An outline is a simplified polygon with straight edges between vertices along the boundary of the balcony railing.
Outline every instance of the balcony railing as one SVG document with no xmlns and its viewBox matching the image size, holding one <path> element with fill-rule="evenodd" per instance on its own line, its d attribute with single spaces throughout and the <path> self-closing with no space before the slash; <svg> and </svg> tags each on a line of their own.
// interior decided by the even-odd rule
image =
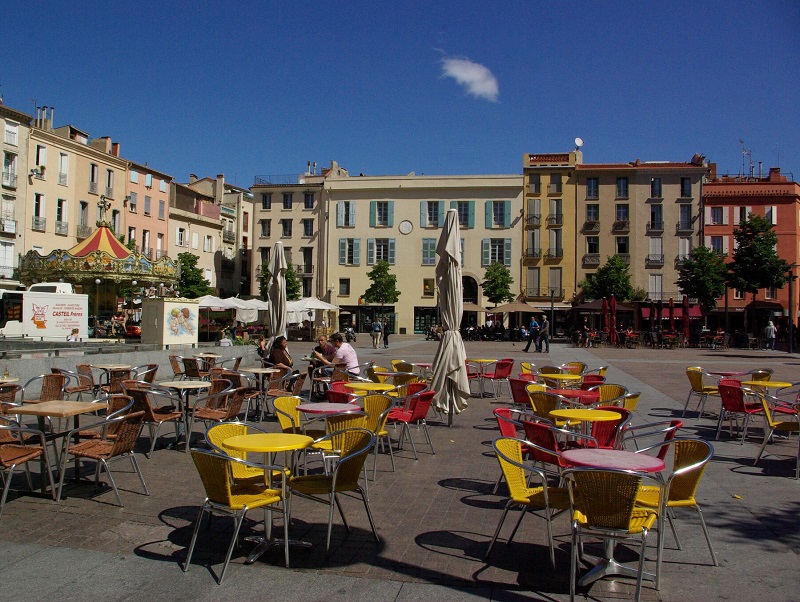
<svg viewBox="0 0 800 602">
<path fill-rule="evenodd" d="M 552 214 L 548 215 L 547 220 L 547 226 L 559 226 L 563 225 L 563 214 L 559 213 L 555 213 L 557 214 Z"/>
<path fill-rule="evenodd" d="M 538 247 L 528 247 L 524 252 L 524 257 L 528 259 L 536 259 L 541 258 L 541 249 Z"/>
<path fill-rule="evenodd" d="M 295 269 L 296 273 L 300 275 L 309 275 L 313 273 L 313 266 L 310 264 L 306 265 L 300 264 L 296 264 Z"/>
<path fill-rule="evenodd" d="M 223 230 L 223 242 L 230 243 L 235 243 L 236 241 L 236 232 L 233 230 Z"/>
<path fill-rule="evenodd" d="M 16 220 L 3 218 L 5 219 L 0 220 L 0 232 L 10 234 L 15 234 L 17 230 L 16 227 Z"/>
<path fill-rule="evenodd" d="M 46 218 L 42 217 L 38 217 L 34 216 L 32 219 L 32 224 L 31 228 L 35 231 L 45 231 L 46 227 Z"/>
<path fill-rule="evenodd" d="M 676 223 L 676 233 L 689 233 L 693 232 L 693 225 L 692 221 L 680 221 Z"/>
<path fill-rule="evenodd" d="M 676 267 L 680 267 L 684 265 L 687 260 L 689 259 L 689 255 L 677 255 L 675 259 L 675 265 Z"/>
<path fill-rule="evenodd" d="M 76 236 L 80 239 L 85 239 L 91 234 L 92 230 L 91 226 L 84 224 L 79 224 L 77 227 Z"/>
<path fill-rule="evenodd" d="M 89 182 L 88 191 L 92 194 L 97 194 L 98 192 L 98 186 L 97 182 Z"/>
<path fill-rule="evenodd" d="M 530 184 L 529 187 L 529 194 L 534 195 L 540 195 L 541 193 L 541 185 L 542 184 L 539 183 L 535 184 Z"/>
<path fill-rule="evenodd" d="M 67 173 L 59 172 L 58 175 L 58 184 L 61 185 L 66 186 L 68 183 L 68 175 Z"/>
<path fill-rule="evenodd" d="M 60 221 L 55 221 L 55 233 L 59 235 L 68 235 L 68 222 Z"/>
<path fill-rule="evenodd" d="M 4 171 L 2 175 L 2 186 L 10 188 L 17 188 L 17 175 L 12 172 L 8 172 Z"/>
<path fill-rule="evenodd" d="M 560 184 L 549 184 L 548 187 L 548 194 L 561 194 L 562 192 L 562 185 Z"/>
<path fill-rule="evenodd" d="M 585 232 L 600 232 L 600 222 L 596 220 L 588 220 L 584 223 L 583 230 Z"/>
<path fill-rule="evenodd" d="M 13 278 L 14 267 L 10 266 L 0 266 L 0 277 L 4 278 L 9 279 Z"/>
<path fill-rule="evenodd" d="M 547 258 L 563 258 L 563 248 L 556 247 L 554 248 L 549 248 L 546 253 Z"/>
<path fill-rule="evenodd" d="M 549 299 L 552 291 L 553 299 L 563 299 L 564 295 L 564 289 L 560 288 L 527 288 L 525 294 L 526 298 L 539 299 Z"/>
<path fill-rule="evenodd" d="M 145 247 L 141 249 L 141 253 L 150 260 L 154 259 L 153 258 L 153 255 L 154 249 L 150 247 Z"/>
<path fill-rule="evenodd" d="M 526 224 L 530 227 L 539 227 L 541 224 L 541 214 L 529 214 L 526 218 Z"/>
<path fill-rule="evenodd" d="M 646 265 L 650 266 L 657 265 L 664 265 L 664 255 L 652 254 L 648 254 L 645 259 Z"/>
<path fill-rule="evenodd" d="M 660 232 L 664 231 L 664 221 L 652 221 L 647 223 L 646 227 L 647 233 Z"/>
<path fill-rule="evenodd" d="M 600 253 L 587 253 L 583 255 L 582 261 L 584 266 L 594 266 L 600 264 Z"/>
<path fill-rule="evenodd" d="M 630 265 L 630 254 L 626 253 L 617 253 L 617 256 L 622 260 L 629 265 Z"/>
<path fill-rule="evenodd" d="M 618 220 L 613 223 L 612 228 L 612 232 L 617 232 L 628 231 L 630 228 L 630 224 L 629 220 L 625 219 L 626 220 Z"/>
<path fill-rule="evenodd" d="M 105 196 L 108 198 L 113 199 L 114 197 L 114 188 L 112 187 L 106 187 L 105 192 Z"/>
<path fill-rule="evenodd" d="M 158 248 L 155 251 L 155 260 L 157 260 L 159 259 L 166 254 L 165 250 Z"/>
</svg>

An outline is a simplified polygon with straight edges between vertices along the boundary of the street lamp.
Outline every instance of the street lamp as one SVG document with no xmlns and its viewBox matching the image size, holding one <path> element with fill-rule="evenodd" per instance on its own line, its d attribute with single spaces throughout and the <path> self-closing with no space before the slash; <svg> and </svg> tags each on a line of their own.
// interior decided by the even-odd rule
<svg viewBox="0 0 800 602">
<path fill-rule="evenodd" d="M 99 308 L 100 310 L 99 303 L 100 289 L 99 285 L 102 283 L 100 278 L 95 279 L 96 289 L 96 305 L 95 310 L 96 324 L 99 318 Z"/>
</svg>

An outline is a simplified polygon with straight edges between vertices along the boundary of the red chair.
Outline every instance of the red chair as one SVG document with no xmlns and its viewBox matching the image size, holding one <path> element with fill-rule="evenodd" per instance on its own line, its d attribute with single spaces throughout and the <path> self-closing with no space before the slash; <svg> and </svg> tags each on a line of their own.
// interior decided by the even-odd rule
<svg viewBox="0 0 800 602">
<path fill-rule="evenodd" d="M 467 362 L 466 364 L 467 376 L 470 389 L 470 393 L 472 396 L 472 382 L 480 382 L 479 380 L 481 375 L 480 373 L 480 369 L 478 365 Z"/>
<path fill-rule="evenodd" d="M 532 373 L 519 373 L 518 378 L 518 379 L 523 380 L 529 382 L 537 382 L 537 375 Z"/>
<path fill-rule="evenodd" d="M 582 380 L 580 389 L 587 390 L 592 387 L 601 384 L 605 383 L 605 376 L 598 374 L 588 373 L 590 374 L 584 374 Z"/>
<path fill-rule="evenodd" d="M 603 410 L 612 411 L 617 413 L 621 416 L 618 420 L 604 421 L 596 421 L 592 423 L 591 435 L 597 442 L 597 446 L 602 449 L 620 449 L 622 441 L 622 434 L 632 419 L 633 413 L 627 409 L 615 406 L 597 406 L 596 410 Z"/>
<path fill-rule="evenodd" d="M 342 404 L 350 403 L 352 398 L 351 393 L 344 391 L 338 391 L 333 389 L 329 389 L 326 393 L 326 397 L 328 402 L 333 403 L 344 403 Z"/>
<path fill-rule="evenodd" d="M 340 392 L 344 392 L 346 393 L 351 391 L 345 387 L 346 381 L 332 381 L 329 386 L 329 389 L 335 391 Z"/>
<path fill-rule="evenodd" d="M 523 428 L 520 419 L 524 416 L 530 419 L 535 418 L 528 412 L 524 412 L 515 409 L 503 407 L 494 409 L 493 413 L 497 421 L 501 436 L 504 437 L 518 438 L 518 429 Z M 493 495 L 497 493 L 500 485 L 504 478 L 502 471 L 493 490 Z M 523 453 L 525 453 L 525 447 L 523 447 Z"/>
<path fill-rule="evenodd" d="M 562 458 L 561 453 L 568 448 L 566 443 L 559 442 L 557 435 L 564 434 L 577 441 L 585 441 L 585 447 L 597 446 L 597 442 L 590 436 L 571 432 L 556 428 L 553 424 L 546 421 L 535 421 L 522 419 L 522 424 L 525 434 L 525 439 L 536 446 L 528 449 L 529 458 L 536 462 L 540 462 L 544 465 L 554 465 L 558 473 L 569 466 Z"/>
<path fill-rule="evenodd" d="M 505 358 L 497 361 L 494 365 L 494 371 L 484 371 L 482 377 L 492 383 L 493 397 L 497 398 L 497 388 L 499 384 L 506 383 L 509 387 L 509 395 L 510 393 L 510 388 L 509 379 L 513 370 L 514 360 L 509 358 Z"/>
<path fill-rule="evenodd" d="M 391 422 L 402 424 L 402 429 L 399 441 L 399 445 L 398 449 L 402 449 L 403 443 L 407 434 L 412 446 L 415 460 L 418 459 L 415 444 L 408 427 L 413 424 L 424 429 L 426 439 L 431 449 L 431 453 L 435 455 L 435 452 L 425 419 L 430 408 L 435 392 L 430 390 L 408 397 L 405 406 L 403 410 L 389 412 L 388 421 Z"/>
<path fill-rule="evenodd" d="M 733 421 L 735 417 L 738 426 L 738 420 L 739 416 L 743 416 L 742 432 L 740 444 L 743 444 L 746 437 L 749 420 L 753 414 L 759 414 L 763 415 L 764 411 L 761 403 L 747 400 L 746 392 L 741 386 L 739 381 L 734 381 L 739 385 L 727 384 L 722 384 L 729 379 L 723 379 L 718 386 L 722 406 L 719 417 L 716 434 L 716 439 L 719 440 L 720 434 L 724 420 L 728 417 L 729 423 L 729 431 L 733 437 Z"/>
<path fill-rule="evenodd" d="M 510 378 L 508 379 L 512 401 L 516 405 L 528 408 L 530 407 L 530 401 L 526 387 L 531 381 L 520 378 Z M 502 435 L 506 437 L 511 435 Z"/>
</svg>

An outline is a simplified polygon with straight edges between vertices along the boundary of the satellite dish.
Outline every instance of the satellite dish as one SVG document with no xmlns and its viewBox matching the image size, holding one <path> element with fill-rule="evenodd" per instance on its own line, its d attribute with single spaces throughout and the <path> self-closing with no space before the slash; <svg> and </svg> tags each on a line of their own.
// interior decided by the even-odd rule
<svg viewBox="0 0 800 602">
<path fill-rule="evenodd" d="M 576 150 L 583 146 L 584 143 L 582 139 L 583 138 L 577 137 L 575 139 Z"/>
</svg>

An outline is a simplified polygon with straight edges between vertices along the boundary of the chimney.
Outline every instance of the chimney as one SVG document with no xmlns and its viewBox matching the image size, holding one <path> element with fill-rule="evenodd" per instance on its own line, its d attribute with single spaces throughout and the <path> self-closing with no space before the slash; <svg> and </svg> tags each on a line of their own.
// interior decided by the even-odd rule
<svg viewBox="0 0 800 602">
<path fill-rule="evenodd" d="M 111 154 L 116 157 L 119 157 L 120 145 L 120 143 L 116 142 L 118 143 L 112 143 L 111 148 Z"/>
<path fill-rule="evenodd" d="M 758 177 L 760 180 L 763 176 L 762 175 L 762 169 L 763 163 L 764 162 L 760 161 L 758 163 Z"/>
<path fill-rule="evenodd" d="M 769 182 L 781 182 L 786 180 L 782 177 L 780 167 L 771 167 L 769 170 Z"/>
<path fill-rule="evenodd" d="M 223 196 L 224 192 L 225 179 L 224 174 L 217 174 L 216 178 L 215 193 L 215 201 L 218 205 L 222 203 Z"/>
<path fill-rule="evenodd" d="M 192 173 L 190 173 L 189 176 L 189 183 L 191 184 L 197 182 L 198 178 L 196 174 Z"/>
<path fill-rule="evenodd" d="M 712 182 L 713 181 L 717 179 L 717 166 L 715 162 L 709 162 L 708 166 L 709 172 L 709 178 Z"/>
</svg>

